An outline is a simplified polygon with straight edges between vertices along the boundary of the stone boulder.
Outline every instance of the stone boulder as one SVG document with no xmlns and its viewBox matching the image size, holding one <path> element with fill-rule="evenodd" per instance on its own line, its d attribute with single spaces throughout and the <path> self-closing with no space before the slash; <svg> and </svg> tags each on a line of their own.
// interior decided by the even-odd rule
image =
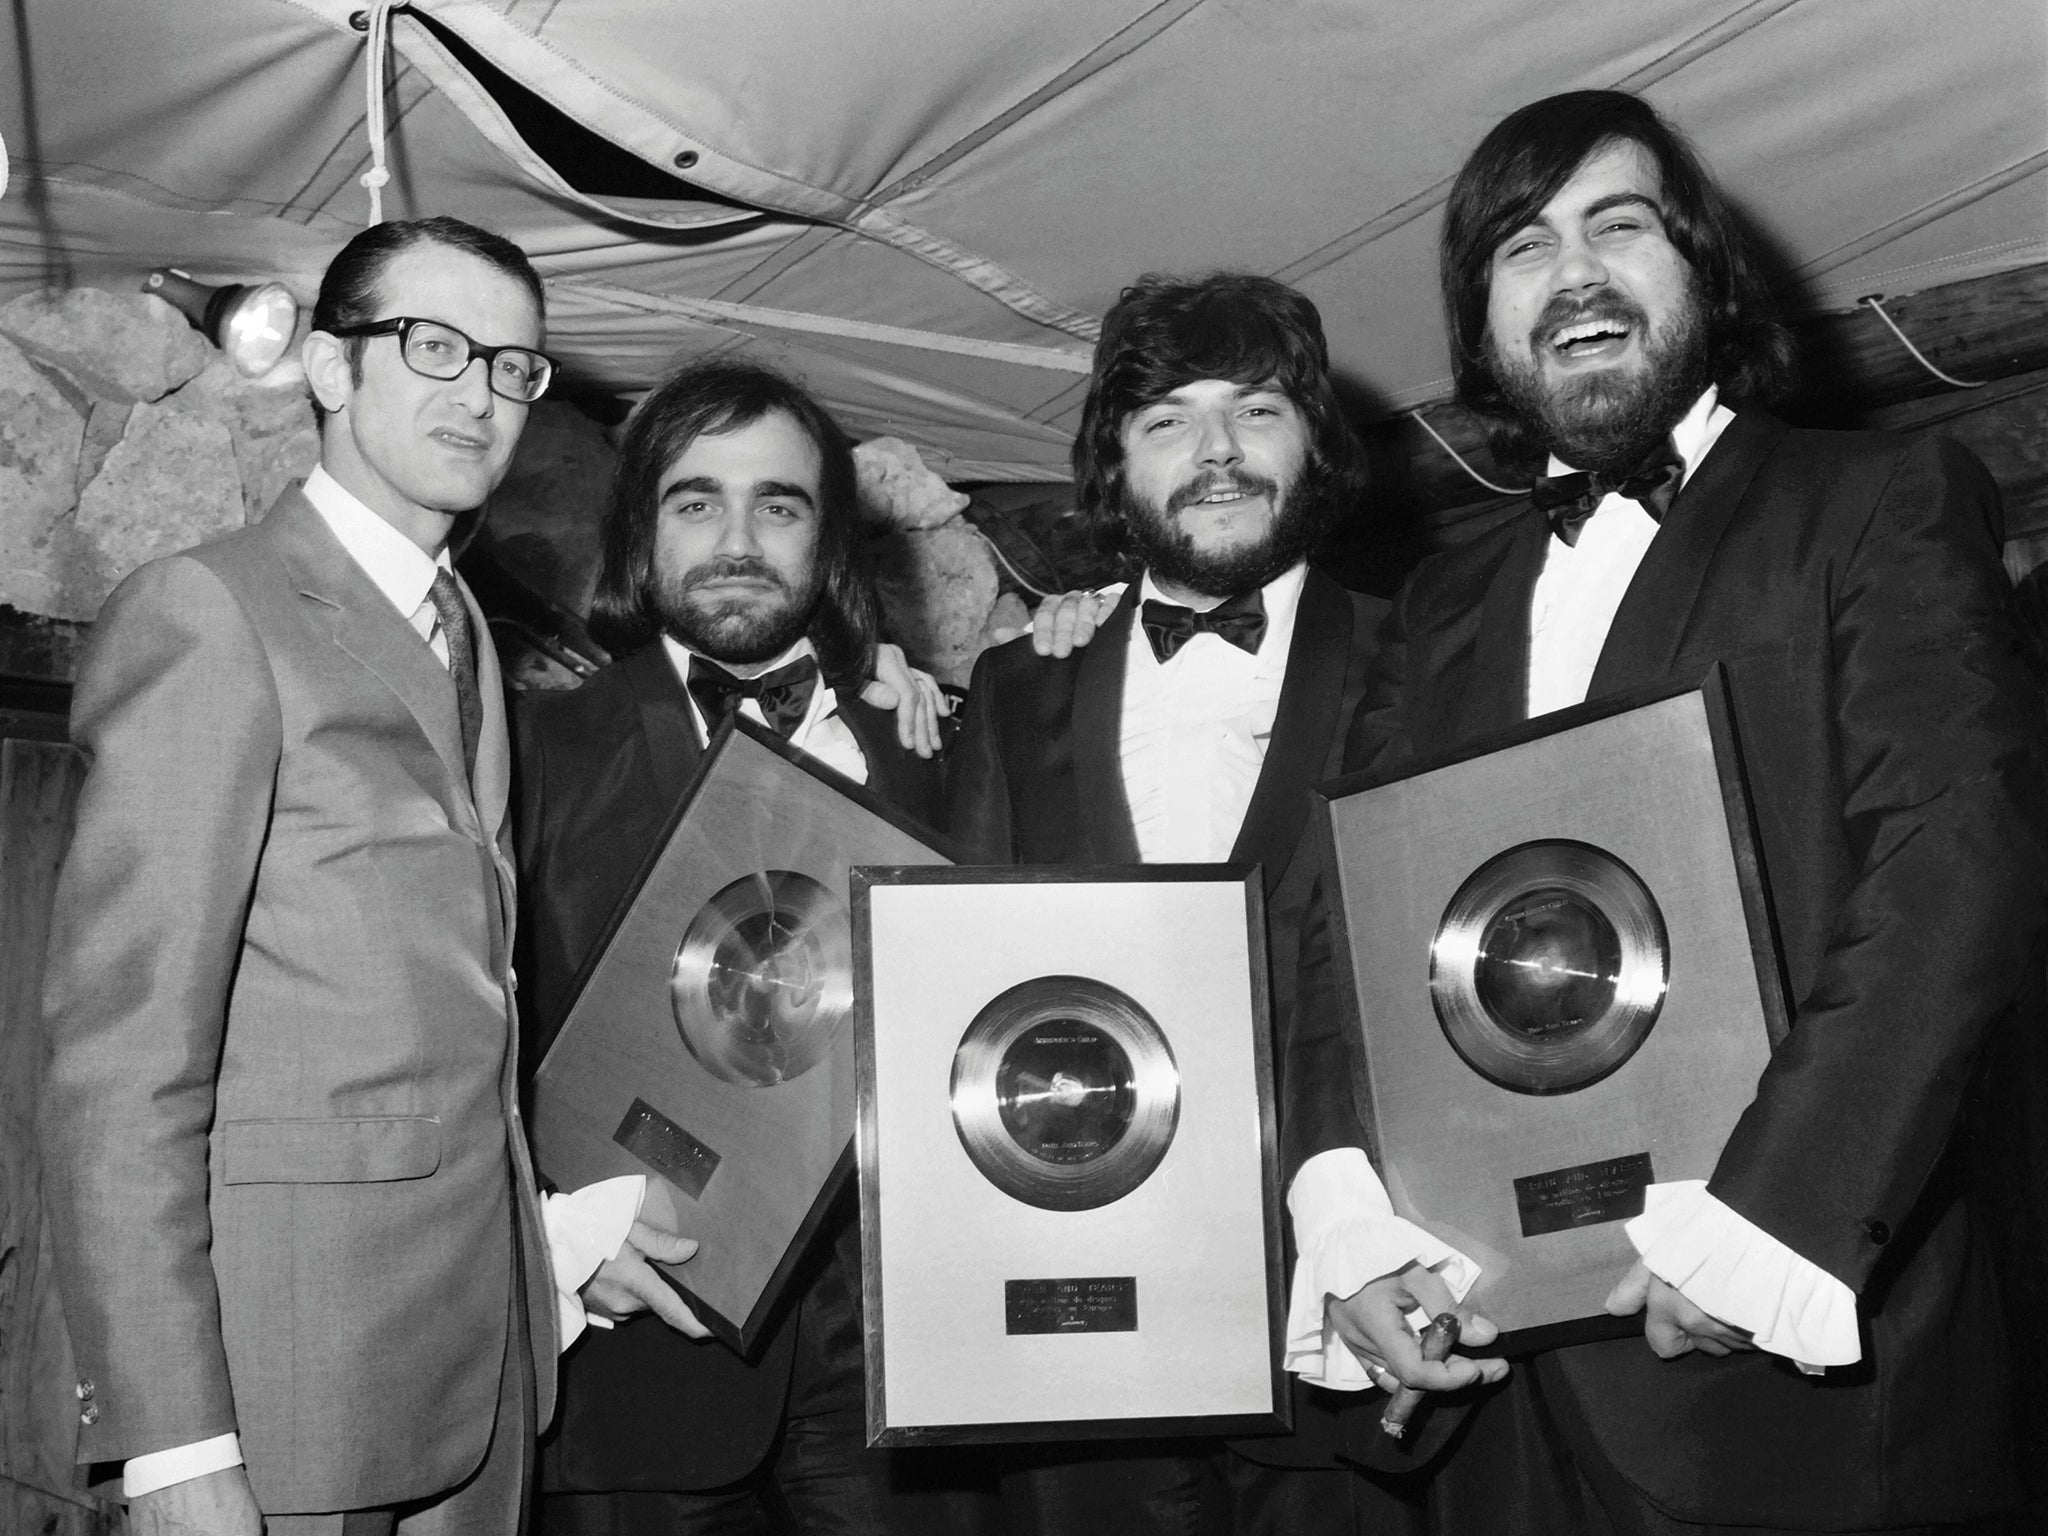
<svg viewBox="0 0 2048 1536">
<path fill-rule="evenodd" d="M 119 580 L 145 561 L 181 550 L 245 524 L 243 481 L 228 428 L 216 420 L 166 404 L 136 406 L 124 433 L 80 497 L 75 519 L 79 556 L 68 580 L 60 617 L 89 619 Z"/>
<path fill-rule="evenodd" d="M 86 423 L 57 387 L 39 372 L 15 346 L 0 338 L 0 602 L 33 613 L 54 613 L 61 584 L 52 539 L 66 526 L 76 501 L 76 468 Z"/>
<path fill-rule="evenodd" d="M 258 522 L 288 482 L 305 477 L 318 462 L 320 442 L 303 369 L 294 357 L 256 380 L 245 377 L 221 353 L 214 351 L 205 369 L 164 400 L 164 404 L 218 422 L 229 432 L 241 480 L 246 521 Z"/>
<path fill-rule="evenodd" d="M 33 358 L 62 370 L 93 396 L 115 401 L 154 402 L 198 375 L 219 354 L 173 307 L 153 295 L 82 288 L 65 291 L 46 290 L 25 294 L 0 307 L 0 332 Z"/>
</svg>

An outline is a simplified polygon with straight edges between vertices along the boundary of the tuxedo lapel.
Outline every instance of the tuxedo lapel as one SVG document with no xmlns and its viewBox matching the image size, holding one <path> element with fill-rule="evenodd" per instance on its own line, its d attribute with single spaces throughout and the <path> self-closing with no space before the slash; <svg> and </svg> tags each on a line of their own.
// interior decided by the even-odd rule
<svg viewBox="0 0 2048 1536">
<path fill-rule="evenodd" d="M 448 771 L 451 807 L 473 803 L 455 689 L 445 666 L 349 554 L 311 504 L 293 486 L 260 525 L 301 595 L 319 607 L 321 617 L 314 622 L 335 644 L 385 683 L 407 708 Z M 502 699 L 495 704 L 497 741 L 505 741 Z M 497 814 L 503 819 L 503 788 L 500 784 Z M 486 703 L 486 723 L 492 719 L 490 702 Z M 490 668 L 495 683 L 495 659 Z"/>
<path fill-rule="evenodd" d="M 1479 626 L 1457 713 L 1456 739 L 1470 739 L 1507 728 L 1526 718 L 1530 617 L 1534 591 L 1551 536 L 1545 519 L 1532 511 L 1523 514 L 1514 527 L 1495 573 L 1486 585 Z"/>
<path fill-rule="evenodd" d="M 1081 654 L 1075 677 L 1075 695 L 1071 723 L 1075 781 L 1085 857 L 1095 863 L 1137 863 L 1140 857 L 1122 775 L 1120 758 L 1122 706 L 1128 650 L 1137 607 L 1140 582 L 1132 581 L 1113 612 Z"/>
<path fill-rule="evenodd" d="M 1718 546 L 1741 505 L 1759 468 L 1788 429 L 1766 415 L 1738 414 L 1724 430 L 1676 498 L 1631 581 L 1606 638 L 1586 697 L 1593 699 L 1656 683 L 1669 675 Z"/>
<path fill-rule="evenodd" d="M 620 671 L 634 698 L 656 804 L 669 808 L 679 803 L 704 751 L 683 685 L 669 657 L 667 647 L 657 640 L 621 660 Z"/>
<path fill-rule="evenodd" d="M 1310 790 L 1322 777 L 1336 739 L 1346 726 L 1343 707 L 1344 682 L 1352 645 L 1352 604 L 1349 595 L 1330 578 L 1311 570 L 1303 586 L 1273 728 L 1256 786 L 1231 854 L 1232 862 L 1260 862 L 1268 891 L 1278 882 L 1300 839 L 1310 808 Z"/>
</svg>

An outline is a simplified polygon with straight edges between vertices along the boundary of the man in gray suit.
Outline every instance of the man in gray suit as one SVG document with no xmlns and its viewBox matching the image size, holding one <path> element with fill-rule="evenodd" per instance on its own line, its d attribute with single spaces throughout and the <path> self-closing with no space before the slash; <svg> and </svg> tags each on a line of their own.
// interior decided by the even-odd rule
<svg viewBox="0 0 2048 1536">
<path fill-rule="evenodd" d="M 548 384 L 540 281 L 515 245 L 449 218 L 377 226 L 352 241 L 328 270 L 303 358 L 322 420 L 322 465 L 255 526 L 137 570 L 104 606 L 76 687 L 72 735 L 91 764 L 57 901 L 46 997 L 49 1059 L 41 1128 L 60 1284 L 80 1370 L 81 1461 L 124 1462 L 132 1530 L 151 1533 L 363 1532 L 510 1532 L 518 1525 L 533 1432 L 551 1413 L 558 1314 L 514 1086 L 507 738 L 497 663 L 480 613 L 448 563 L 448 533 L 502 478 L 531 403 Z"/>
</svg>

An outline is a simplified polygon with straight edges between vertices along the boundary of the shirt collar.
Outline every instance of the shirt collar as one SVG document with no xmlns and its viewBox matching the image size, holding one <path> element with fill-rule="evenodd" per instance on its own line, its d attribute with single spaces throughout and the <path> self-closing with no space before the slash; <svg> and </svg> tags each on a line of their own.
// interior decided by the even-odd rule
<svg viewBox="0 0 2048 1536">
<path fill-rule="evenodd" d="M 1710 385 L 1671 432 L 1671 439 L 1685 466 L 1685 477 L 1689 478 L 1734 416 L 1733 412 L 1718 403 L 1718 386 Z M 1546 474 L 1553 476 L 1574 472 L 1574 468 L 1554 454 L 1550 457 Z"/>
<path fill-rule="evenodd" d="M 694 697 L 688 694 L 687 685 L 690 658 L 697 654 L 670 635 L 664 632 L 661 643 L 677 676 L 683 682 L 692 717 L 699 730 L 700 738 L 709 738 L 709 728 Z M 817 723 L 836 712 L 837 699 L 832 689 L 824 684 L 822 672 L 803 721 L 792 740 L 799 745 Z M 815 656 L 815 647 L 807 635 L 800 638 L 761 670 L 764 674 L 804 656 Z M 706 658 L 716 663 L 717 658 Z"/>
<path fill-rule="evenodd" d="M 349 554 L 396 609 L 409 620 L 426 600 L 438 570 L 452 568 L 446 548 L 432 558 L 361 501 L 318 464 L 303 484 L 303 493 Z"/>
</svg>

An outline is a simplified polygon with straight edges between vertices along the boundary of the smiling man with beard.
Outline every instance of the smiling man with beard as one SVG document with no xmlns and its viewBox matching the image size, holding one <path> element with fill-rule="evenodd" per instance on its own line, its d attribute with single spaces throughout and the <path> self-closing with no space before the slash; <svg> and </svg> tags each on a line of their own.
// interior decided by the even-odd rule
<svg viewBox="0 0 2048 1536">
<path fill-rule="evenodd" d="M 851 447 L 819 404 L 787 378 L 747 363 L 714 362 L 683 368 L 646 397 L 627 426 L 602 527 L 603 558 L 590 627 L 620 658 L 573 692 L 526 695 L 516 715 L 526 1066 L 530 1073 L 565 1020 L 576 979 L 696 773 L 710 733 L 735 709 L 928 825 L 942 812 L 939 767 L 901 744 L 894 716 L 857 696 L 875 661 L 877 603 L 853 548 L 856 484 Z M 936 1492 L 912 1501 L 897 1488 L 899 1457 L 865 1448 L 858 1224 L 851 1185 L 818 1232 L 791 1288 L 794 1301 L 770 1322 L 751 1361 L 713 1341 L 644 1257 L 685 1258 L 647 1227 L 599 1269 L 583 1296 L 595 1316 L 658 1315 L 587 1335 L 563 1360 L 559 1426 L 543 1445 L 538 1531 L 626 1536 L 769 1530 L 864 1533 L 971 1528 L 972 1511 Z"/>
<path fill-rule="evenodd" d="M 1351 593 L 1307 564 L 1325 530 L 1359 510 L 1362 458 L 1329 384 L 1327 348 L 1317 311 L 1305 296 L 1266 277 L 1226 273 L 1190 281 L 1150 275 L 1127 290 L 1105 318 L 1073 457 L 1079 503 L 1123 544 L 1133 579 L 1084 650 L 1053 657 L 1020 642 L 986 651 L 977 666 L 949 779 L 949 830 L 983 862 L 1053 864 L 1236 861 L 1263 865 L 1283 1156 L 1299 1230 L 1304 1196 L 1329 1234 L 1327 1271 L 1298 1279 L 1293 1334 L 1322 1350 L 1324 1286 L 1349 1296 L 1364 1281 L 1444 1253 L 1415 1229 L 1372 1256 L 1350 1249 L 1343 1229 L 1358 1185 L 1371 1185 L 1340 1047 L 1334 1073 L 1291 1052 L 1297 932 L 1314 877 L 1309 791 L 1339 767 L 1342 724 L 1361 695 L 1383 602 Z M 1298 1394 L 1295 1435 L 1234 1446 L 1176 1442 L 1057 1449 L 1007 1479 L 1006 1505 L 1015 1536 L 1195 1530 L 1220 1517 L 1238 1532 L 1401 1532 L 1416 1518 L 1411 1496 L 1369 1479 L 1338 1460 L 1351 1446 L 1326 1394 Z M 1462 1385 L 1502 1367 L 1466 1361 L 1426 1369 L 1410 1347 L 1406 1364 L 1428 1386 Z M 1452 1304 L 1445 1282 L 1419 1265 L 1394 1288 L 1435 1312 Z M 1474 1318 L 1466 1338 L 1484 1344 L 1491 1326 Z"/>
<path fill-rule="evenodd" d="M 1994 1514 L 2013 1499 L 2009 1358 L 1986 1260 L 1985 1189 L 1969 1177 L 1970 1088 L 1988 1056 L 2039 1023 L 2048 807 L 2040 695 L 2023 662 L 1998 548 L 1996 488 L 1969 453 L 1940 439 L 1791 430 L 1761 408 L 1786 382 L 1790 350 L 1737 220 L 1683 140 L 1643 101 L 1617 92 L 1576 92 L 1524 107 L 1490 132 L 1460 173 L 1448 202 L 1441 267 L 1460 397 L 1500 423 L 1505 447 L 1548 462 L 1525 517 L 1423 563 L 1398 596 L 1344 765 L 1387 772 L 1455 756 L 1516 723 L 1585 701 L 1697 684 L 1717 662 L 1727 670 L 1794 1017 L 1708 1180 L 1654 1185 L 1626 1230 L 1640 1260 L 1615 1276 L 1609 1311 L 1643 1318 L 1642 1335 L 1537 1354 L 1481 1405 L 1431 1489 L 1432 1523 L 1447 1536 L 1926 1529 Z M 1338 1031 L 1327 947 L 1312 926 L 1300 1011 L 1309 1034 Z"/>
</svg>

